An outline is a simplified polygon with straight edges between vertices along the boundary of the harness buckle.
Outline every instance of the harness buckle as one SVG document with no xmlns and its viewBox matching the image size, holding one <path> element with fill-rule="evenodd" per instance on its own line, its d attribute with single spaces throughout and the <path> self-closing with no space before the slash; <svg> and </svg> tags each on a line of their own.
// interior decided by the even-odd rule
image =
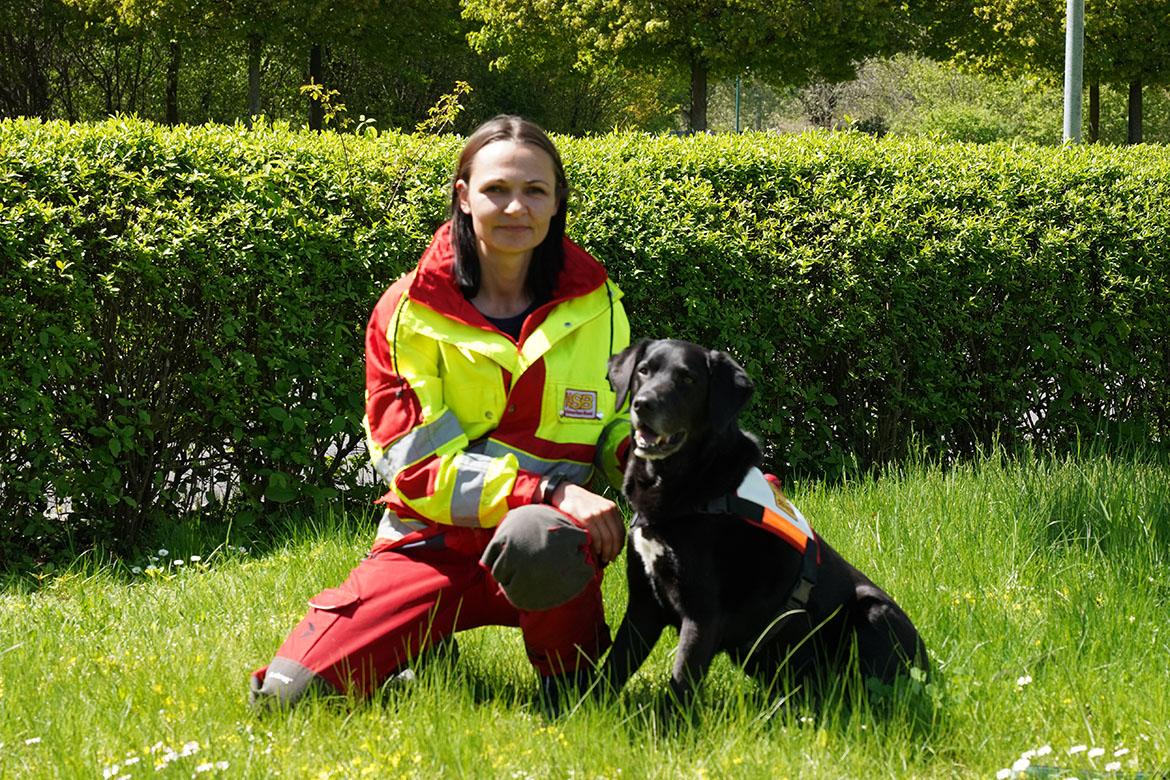
<svg viewBox="0 0 1170 780">
<path fill-rule="evenodd" d="M 794 587 L 787 606 L 788 609 L 801 609 L 805 608 L 811 595 L 816 583 L 807 577 L 802 575 L 797 583 Z"/>
<path fill-rule="evenodd" d="M 722 494 L 719 497 L 708 502 L 703 506 L 701 511 L 706 514 L 713 514 L 717 515 L 728 514 L 735 514 L 732 509 L 731 502 L 731 496 L 727 494 Z"/>
</svg>

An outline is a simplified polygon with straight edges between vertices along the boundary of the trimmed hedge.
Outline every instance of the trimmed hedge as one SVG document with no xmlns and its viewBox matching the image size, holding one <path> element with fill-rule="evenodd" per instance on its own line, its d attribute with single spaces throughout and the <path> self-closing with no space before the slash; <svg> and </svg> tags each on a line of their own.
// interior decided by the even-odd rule
<svg viewBox="0 0 1170 780">
<path fill-rule="evenodd" d="M 674 335 L 729 350 L 757 380 L 758 393 L 745 422 L 764 438 L 775 473 L 827 474 L 897 460 L 921 445 L 943 459 L 971 456 L 981 448 L 1029 446 L 1064 447 L 1092 438 L 1139 443 L 1165 442 L 1170 422 L 1170 158 L 1165 148 L 1045 148 L 928 143 L 842 133 L 798 136 L 711 136 L 686 139 L 604 138 L 571 147 L 571 179 L 582 193 L 573 230 L 604 261 L 625 288 L 635 334 Z"/>
<path fill-rule="evenodd" d="M 1170 426 L 1170 263 L 1170 156 L 1161 148 L 1062 150 L 940 144 L 832 135 L 659 138 L 631 135 L 559 140 L 574 192 L 569 233 L 605 263 L 624 290 L 635 336 L 686 338 L 731 351 L 757 380 L 758 393 L 743 422 L 766 440 L 771 469 L 781 474 L 835 474 L 900 458 L 920 442 L 943 458 L 959 458 L 995 444 L 1065 446 L 1091 434 L 1113 441 L 1163 441 Z M 0 122 L 0 338 L 10 346 L 0 357 L 0 557 L 21 561 L 95 543 L 128 550 L 150 524 L 189 518 L 237 525 L 256 522 L 276 507 L 372 497 L 362 458 L 362 331 L 380 290 L 412 266 L 445 212 L 446 182 L 461 139 L 301 134 L 284 128 L 164 128 L 120 118 L 96 125 Z"/>
</svg>

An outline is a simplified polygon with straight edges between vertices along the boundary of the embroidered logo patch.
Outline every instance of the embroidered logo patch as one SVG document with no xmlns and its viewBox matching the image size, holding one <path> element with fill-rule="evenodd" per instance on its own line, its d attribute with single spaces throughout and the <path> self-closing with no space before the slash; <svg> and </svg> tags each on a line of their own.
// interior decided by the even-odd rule
<svg viewBox="0 0 1170 780">
<path fill-rule="evenodd" d="M 565 393 L 562 413 L 564 417 L 578 419 L 597 419 L 598 395 L 596 391 L 588 391 L 567 389 Z"/>
</svg>

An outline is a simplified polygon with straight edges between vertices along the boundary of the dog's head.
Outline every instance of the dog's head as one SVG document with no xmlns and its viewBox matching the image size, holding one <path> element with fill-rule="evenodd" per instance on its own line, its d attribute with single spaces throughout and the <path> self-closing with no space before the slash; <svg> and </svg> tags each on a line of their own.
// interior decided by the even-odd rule
<svg viewBox="0 0 1170 780">
<path fill-rule="evenodd" d="M 710 350 L 689 342 L 674 340 L 642 340 L 609 359 L 608 366 L 609 382 L 617 396 L 616 406 L 619 411 L 629 397 L 635 452 L 638 457 L 653 459 L 665 458 L 679 451 L 690 440 L 698 440 L 708 432 L 723 432 L 729 428 L 753 394 L 754 388 L 745 370 L 725 352 Z"/>
</svg>

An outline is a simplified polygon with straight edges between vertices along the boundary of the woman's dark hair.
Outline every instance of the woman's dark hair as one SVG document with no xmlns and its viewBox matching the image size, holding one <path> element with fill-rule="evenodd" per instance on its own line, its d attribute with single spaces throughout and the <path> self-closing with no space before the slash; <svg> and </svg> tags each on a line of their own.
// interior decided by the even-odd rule
<svg viewBox="0 0 1170 780">
<path fill-rule="evenodd" d="M 534 249 L 525 286 L 535 302 L 550 299 L 557 278 L 564 265 L 563 240 L 569 190 L 561 158 L 553 142 L 539 126 L 518 116 L 500 115 L 481 124 L 468 139 L 459 157 L 451 186 L 450 217 L 452 224 L 456 279 L 464 295 L 470 298 L 478 292 L 481 279 L 481 270 L 472 218 L 459 207 L 459 194 L 456 186 L 459 181 L 469 182 L 473 160 L 480 150 L 492 142 L 513 141 L 533 146 L 546 152 L 552 160 L 556 178 L 555 191 L 558 207 L 550 222 L 546 238 Z"/>
</svg>

